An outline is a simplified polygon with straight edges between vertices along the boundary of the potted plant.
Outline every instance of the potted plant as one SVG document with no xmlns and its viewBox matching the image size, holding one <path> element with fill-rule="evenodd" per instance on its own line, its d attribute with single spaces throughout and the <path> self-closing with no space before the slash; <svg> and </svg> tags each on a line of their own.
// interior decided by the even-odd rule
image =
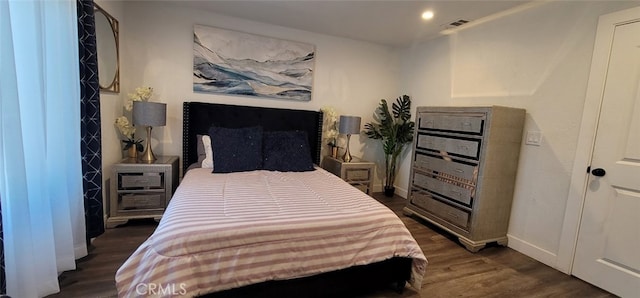
<svg viewBox="0 0 640 298">
<path fill-rule="evenodd" d="M 365 133 L 369 138 L 381 140 L 385 157 L 385 180 L 384 189 L 385 195 L 391 197 L 395 191 L 394 183 L 397 172 L 397 159 L 404 149 L 405 145 L 412 142 L 415 124 L 411 119 L 411 101 L 409 95 L 404 95 L 397 98 L 395 103 L 392 104 L 392 111 L 390 111 L 386 100 L 382 99 L 375 111 L 374 121 L 370 122 L 365 125 Z"/>
<path fill-rule="evenodd" d="M 134 138 L 136 129 L 129 120 L 127 116 L 123 115 L 115 119 L 115 124 L 123 138 L 122 142 L 124 146 L 122 150 L 127 151 L 127 156 L 131 158 L 137 158 L 137 153 L 141 152 L 145 149 L 142 145 L 143 140 Z M 125 113 L 128 113 L 132 111 L 134 101 L 148 101 L 153 94 L 153 88 L 146 86 L 135 88 L 135 92 L 128 94 L 129 100 L 125 101 L 124 106 Z"/>
<path fill-rule="evenodd" d="M 137 158 L 137 152 L 142 152 L 144 149 L 142 145 L 142 139 L 136 139 L 134 134 L 136 129 L 137 128 L 133 127 L 126 116 L 119 116 L 115 122 L 116 126 L 125 139 L 121 140 L 124 145 L 122 149 L 127 151 L 127 156 L 131 158 Z"/>
</svg>

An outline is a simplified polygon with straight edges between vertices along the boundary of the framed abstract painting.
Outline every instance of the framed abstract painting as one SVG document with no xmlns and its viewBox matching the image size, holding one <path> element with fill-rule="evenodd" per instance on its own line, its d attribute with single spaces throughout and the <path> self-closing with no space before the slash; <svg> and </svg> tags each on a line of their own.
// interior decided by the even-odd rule
<svg viewBox="0 0 640 298">
<path fill-rule="evenodd" d="M 261 97 L 301 101 L 310 101 L 311 97 L 315 56 L 315 47 L 309 44 L 273 38 L 224 29 L 199 25 L 194 25 L 193 91 L 200 92 Z"/>
</svg>

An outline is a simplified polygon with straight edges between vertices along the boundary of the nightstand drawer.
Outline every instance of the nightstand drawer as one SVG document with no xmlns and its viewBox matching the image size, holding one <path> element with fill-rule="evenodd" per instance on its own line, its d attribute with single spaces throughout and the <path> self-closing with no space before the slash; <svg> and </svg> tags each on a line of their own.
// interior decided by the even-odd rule
<svg viewBox="0 0 640 298">
<path fill-rule="evenodd" d="M 121 210 L 142 209 L 164 208 L 164 193 L 158 193 L 156 194 L 126 194 L 121 196 L 121 201 L 120 206 Z"/>
<path fill-rule="evenodd" d="M 411 203 L 441 218 L 462 228 L 467 228 L 469 216 L 469 213 L 463 211 L 441 202 L 435 199 L 431 196 L 427 194 L 421 193 L 414 190 L 411 199 Z"/>
<path fill-rule="evenodd" d="M 344 162 L 343 160 L 329 156 L 323 158 L 321 165 L 322 168 L 334 174 L 355 187 L 368 194 L 372 193 L 373 180 L 375 165 L 375 163 L 363 161 L 355 156 L 351 162 Z"/>
<path fill-rule="evenodd" d="M 146 188 L 163 188 L 162 177 L 162 173 L 119 173 L 120 179 L 120 189 Z"/>
<path fill-rule="evenodd" d="M 347 169 L 346 171 L 345 180 L 349 181 L 360 180 L 369 180 L 370 178 L 370 171 L 367 169 Z"/>
<path fill-rule="evenodd" d="M 352 183 L 351 185 L 356 188 L 363 192 L 368 194 L 370 193 L 369 184 L 370 183 Z"/>
</svg>

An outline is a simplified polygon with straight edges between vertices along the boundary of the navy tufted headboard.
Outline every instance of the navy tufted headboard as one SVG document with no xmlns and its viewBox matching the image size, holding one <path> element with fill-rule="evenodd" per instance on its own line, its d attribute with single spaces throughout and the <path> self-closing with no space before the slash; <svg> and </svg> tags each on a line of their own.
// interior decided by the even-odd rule
<svg viewBox="0 0 640 298">
<path fill-rule="evenodd" d="M 319 165 L 322 140 L 322 126 L 323 116 L 321 111 L 298 110 L 241 106 L 195 102 L 183 102 L 183 172 L 192 164 L 197 161 L 196 134 L 207 134 L 210 127 L 215 126 L 231 128 L 240 128 L 261 125 L 265 131 L 273 131 L 296 130 L 306 131 L 309 139 L 310 154 L 314 163 Z"/>
</svg>

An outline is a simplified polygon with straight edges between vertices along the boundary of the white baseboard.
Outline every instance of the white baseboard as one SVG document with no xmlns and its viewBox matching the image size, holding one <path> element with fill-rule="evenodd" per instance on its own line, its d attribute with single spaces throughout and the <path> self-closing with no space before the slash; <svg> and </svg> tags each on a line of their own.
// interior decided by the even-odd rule
<svg viewBox="0 0 640 298">
<path fill-rule="evenodd" d="M 88 255 L 88 251 L 86 245 L 87 244 L 74 244 L 74 252 L 76 259 L 78 259 L 84 257 Z"/>
<path fill-rule="evenodd" d="M 396 187 L 396 189 L 395 193 L 399 196 L 406 199 L 408 195 L 408 193 L 407 189 Z"/>
<path fill-rule="evenodd" d="M 523 240 L 509 234 L 508 235 L 508 247 L 509 247 L 540 262 L 552 268 L 557 269 L 555 266 L 557 262 L 557 255 L 551 252 L 536 246 Z"/>
</svg>

